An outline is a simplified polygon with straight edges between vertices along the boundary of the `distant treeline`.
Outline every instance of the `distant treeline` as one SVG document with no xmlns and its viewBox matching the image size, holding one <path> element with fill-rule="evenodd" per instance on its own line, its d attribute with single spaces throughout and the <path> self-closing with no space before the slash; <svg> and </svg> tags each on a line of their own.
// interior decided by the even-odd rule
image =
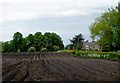
<svg viewBox="0 0 120 83">
<path fill-rule="evenodd" d="M 55 33 L 46 32 L 43 36 L 41 32 L 37 32 L 33 35 L 34 34 L 29 34 L 27 37 L 23 38 L 23 36 L 20 32 L 16 32 L 15 34 L 14 32 L 13 39 L 11 41 L 3 42 L 0 43 L 1 47 L 2 46 L 1 50 L 3 53 L 6 52 L 26 52 L 30 50 L 37 51 L 37 52 L 46 51 L 53 51 L 62 50 L 64 47 L 63 42 L 60 37 L 60 36 Z"/>
</svg>

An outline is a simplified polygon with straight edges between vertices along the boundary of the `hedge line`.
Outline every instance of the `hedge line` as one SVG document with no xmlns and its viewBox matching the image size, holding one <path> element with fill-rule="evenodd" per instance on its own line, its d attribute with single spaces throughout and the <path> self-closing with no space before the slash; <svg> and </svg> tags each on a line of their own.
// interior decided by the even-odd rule
<svg viewBox="0 0 120 83">
<path fill-rule="evenodd" d="M 68 52 L 70 55 L 83 57 L 94 58 L 98 58 L 111 59 L 120 59 L 120 52 L 104 52 L 90 51 L 79 51 L 67 50 L 63 50 L 60 52 Z"/>
</svg>

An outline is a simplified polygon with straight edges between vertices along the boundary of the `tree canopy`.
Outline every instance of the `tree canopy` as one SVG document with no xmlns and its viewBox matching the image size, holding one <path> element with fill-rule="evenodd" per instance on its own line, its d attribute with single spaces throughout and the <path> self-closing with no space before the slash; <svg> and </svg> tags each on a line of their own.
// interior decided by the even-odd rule
<svg viewBox="0 0 120 83">
<path fill-rule="evenodd" d="M 118 9 L 120 9 L 120 6 L 119 6 L 115 8 L 108 8 L 108 10 L 99 17 L 96 18 L 94 23 L 91 24 L 89 28 L 91 33 L 91 37 L 93 40 L 97 40 L 97 42 L 95 42 L 103 47 L 102 49 L 106 51 L 109 51 L 116 50 L 120 49 L 120 42 L 119 44 L 120 40 L 119 42 L 120 38 L 120 27 L 119 23 L 120 25 L 120 19 L 119 21 L 120 17 L 120 14 L 118 14 Z"/>
<path fill-rule="evenodd" d="M 73 46 L 74 48 L 75 46 L 76 50 L 81 50 L 83 42 L 82 42 L 84 39 L 82 34 L 81 33 L 77 35 L 76 35 L 71 39 L 70 40 L 71 44 L 66 45 L 65 49 L 72 49 Z"/>
<path fill-rule="evenodd" d="M 49 51 L 56 51 L 56 49 L 59 50 L 64 48 L 63 42 L 59 35 L 58 35 L 55 33 L 46 32 L 43 36 L 41 32 L 36 32 L 34 35 L 30 34 L 26 37 L 24 39 L 21 33 L 20 32 L 16 32 L 15 34 L 14 32 L 13 39 L 14 40 L 4 42 L 3 45 L 3 51 L 1 52 L 16 52 L 18 51 L 23 52 L 27 52 L 30 47 L 34 47 L 38 53 L 39 50 L 40 52 L 42 48 L 45 48 Z"/>
</svg>

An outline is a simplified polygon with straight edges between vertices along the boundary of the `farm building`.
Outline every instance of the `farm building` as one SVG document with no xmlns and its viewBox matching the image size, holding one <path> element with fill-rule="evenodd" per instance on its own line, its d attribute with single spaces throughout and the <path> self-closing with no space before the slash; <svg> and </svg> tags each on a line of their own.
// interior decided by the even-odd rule
<svg viewBox="0 0 120 83">
<path fill-rule="evenodd" d="M 83 48 L 87 50 L 91 50 L 89 49 L 93 50 L 97 50 L 101 49 L 101 46 L 96 44 L 94 43 L 96 42 L 84 42 L 83 40 Z"/>
</svg>

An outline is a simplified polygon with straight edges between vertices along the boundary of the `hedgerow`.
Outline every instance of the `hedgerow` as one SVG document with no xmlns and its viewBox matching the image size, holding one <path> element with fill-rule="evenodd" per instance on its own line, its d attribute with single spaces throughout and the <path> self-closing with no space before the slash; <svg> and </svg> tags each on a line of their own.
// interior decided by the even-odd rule
<svg viewBox="0 0 120 83">
<path fill-rule="evenodd" d="M 112 59 L 120 59 L 120 52 L 104 52 L 90 51 L 80 51 L 66 50 L 62 50 L 62 52 L 68 52 L 70 55 L 83 57 L 94 58 L 99 58 Z"/>
</svg>

